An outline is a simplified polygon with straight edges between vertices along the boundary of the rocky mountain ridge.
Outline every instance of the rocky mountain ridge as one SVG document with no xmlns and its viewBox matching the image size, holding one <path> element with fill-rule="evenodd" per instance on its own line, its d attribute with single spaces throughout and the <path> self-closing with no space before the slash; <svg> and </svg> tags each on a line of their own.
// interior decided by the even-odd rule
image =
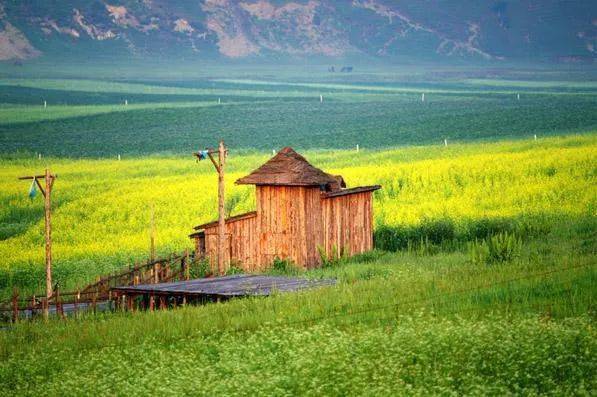
<svg viewBox="0 0 597 397">
<path fill-rule="evenodd" d="M 597 51 L 597 3 L 583 1 L 531 0 L 510 1 L 440 0 L 401 1 L 379 0 L 212 0 L 171 2 L 166 0 L 72 0 L 66 1 L 0 0 L 0 61 L 23 61 L 45 56 L 67 58 L 98 56 L 176 57 L 223 60 L 252 58 L 268 60 L 317 57 L 335 58 L 368 56 L 387 60 L 408 59 L 441 60 L 460 59 L 496 62 L 507 60 L 538 60 L 595 62 Z"/>
</svg>

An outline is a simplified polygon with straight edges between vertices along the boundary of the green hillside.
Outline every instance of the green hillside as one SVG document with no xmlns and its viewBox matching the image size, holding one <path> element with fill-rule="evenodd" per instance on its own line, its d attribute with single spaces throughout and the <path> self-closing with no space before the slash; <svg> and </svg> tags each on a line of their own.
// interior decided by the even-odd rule
<svg viewBox="0 0 597 397">
<path fill-rule="evenodd" d="M 522 138 L 588 131 L 597 128 L 595 84 L 584 82 L 521 81 L 445 79 L 436 83 L 370 82 L 361 77 L 348 81 L 304 82 L 300 80 L 208 79 L 189 81 L 124 81 L 60 79 L 23 79 L 9 78 L 0 80 L 0 150 L 5 155 L 17 152 L 31 156 L 41 153 L 46 156 L 87 157 L 165 153 L 187 154 L 221 136 L 233 150 L 254 150 L 267 151 L 289 145 L 301 150 L 318 148 L 343 149 L 354 147 L 379 148 L 418 144 L 443 144 L 446 138 L 450 143 L 501 138 Z"/>
</svg>

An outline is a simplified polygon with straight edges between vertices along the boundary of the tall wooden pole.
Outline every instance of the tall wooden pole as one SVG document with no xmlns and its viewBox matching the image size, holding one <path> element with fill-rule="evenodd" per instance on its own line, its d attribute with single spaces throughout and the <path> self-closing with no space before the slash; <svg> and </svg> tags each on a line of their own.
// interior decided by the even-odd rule
<svg viewBox="0 0 597 397">
<path fill-rule="evenodd" d="M 219 276 L 225 274 L 227 265 L 225 257 L 226 245 L 226 234 L 225 211 L 225 194 L 224 173 L 227 153 L 223 140 L 219 142 L 218 150 L 208 149 L 194 153 L 198 160 L 198 161 L 209 158 L 218 174 L 218 223 L 217 246 L 217 263 Z M 214 157 L 214 153 L 218 153 L 218 160 L 216 161 Z"/>
<path fill-rule="evenodd" d="M 225 249 L 225 236 L 226 232 L 225 215 L 225 197 L 224 174 L 224 170 L 226 158 L 226 154 L 223 140 L 220 141 L 218 151 L 219 158 L 218 177 L 218 209 L 219 213 L 218 220 L 218 269 L 220 276 L 226 273 L 225 264 L 225 259 L 224 255 Z"/>
<path fill-rule="evenodd" d="M 41 192 L 44 197 L 45 238 L 45 254 L 46 276 L 46 299 L 44 307 L 44 316 L 47 320 L 49 313 L 49 301 L 52 296 L 52 249 L 51 226 L 51 197 L 54 181 L 58 176 L 51 174 L 50 170 L 46 169 L 44 175 L 23 176 L 18 179 L 23 180 L 33 180 Z M 43 187 L 39 181 L 39 180 L 43 178 L 45 183 Z"/>
<path fill-rule="evenodd" d="M 51 227 L 51 193 L 53 182 L 53 177 L 50 172 L 50 170 L 46 168 L 45 173 L 45 192 L 44 197 L 45 219 L 45 246 L 46 268 L 46 297 L 49 301 L 52 295 L 52 250 Z M 48 306 L 46 306 L 46 312 L 43 314 L 47 317 Z"/>
<path fill-rule="evenodd" d="M 154 205 L 155 204 L 151 203 L 150 218 L 150 261 L 153 261 L 152 262 L 156 259 L 155 242 L 155 222 Z"/>
</svg>

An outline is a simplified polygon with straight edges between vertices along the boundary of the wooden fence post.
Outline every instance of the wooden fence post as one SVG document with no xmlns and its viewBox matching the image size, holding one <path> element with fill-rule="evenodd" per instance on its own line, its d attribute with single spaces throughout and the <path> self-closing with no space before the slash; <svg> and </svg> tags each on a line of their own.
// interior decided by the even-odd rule
<svg viewBox="0 0 597 397">
<path fill-rule="evenodd" d="M 159 283 L 160 279 L 159 270 L 160 272 L 160 264 L 159 262 L 154 264 L 154 283 Z"/>
<path fill-rule="evenodd" d="M 12 319 L 14 323 L 18 322 L 19 313 L 18 300 L 19 295 L 18 291 L 19 290 L 15 287 L 13 291 L 12 303 L 13 309 Z"/>
<path fill-rule="evenodd" d="M 96 313 L 96 309 L 97 295 L 98 295 L 97 291 L 93 293 L 92 300 L 92 310 L 94 314 Z"/>
<path fill-rule="evenodd" d="M 46 296 L 45 298 L 42 298 L 41 301 L 42 310 L 44 314 L 44 319 L 47 323 L 48 319 L 49 307 L 49 300 Z"/>
<path fill-rule="evenodd" d="M 129 312 L 133 312 L 134 310 L 134 296 L 129 294 L 126 295 L 127 303 L 127 309 Z"/>
<path fill-rule="evenodd" d="M 78 302 L 80 298 L 80 290 L 77 290 L 77 291 L 74 297 L 74 316 L 77 317 L 78 317 Z"/>
<path fill-rule="evenodd" d="M 59 286 L 57 283 L 55 286 L 55 300 L 56 314 L 61 316 L 60 317 L 64 319 L 65 318 L 61 299 L 60 294 Z"/>
<path fill-rule="evenodd" d="M 31 318 L 35 317 L 34 316 L 35 307 L 37 303 L 36 304 L 36 299 L 35 295 L 32 296 L 31 309 Z"/>
<path fill-rule="evenodd" d="M 184 263 L 184 280 L 188 281 L 189 279 L 190 281 L 190 271 L 189 254 L 188 250 L 189 249 L 185 250 L 183 261 L 182 263 Z"/>
<path fill-rule="evenodd" d="M 155 214 L 154 205 L 152 201 L 150 211 L 150 261 L 154 261 L 156 258 L 156 250 L 155 243 L 156 239 L 155 222 Z"/>
</svg>

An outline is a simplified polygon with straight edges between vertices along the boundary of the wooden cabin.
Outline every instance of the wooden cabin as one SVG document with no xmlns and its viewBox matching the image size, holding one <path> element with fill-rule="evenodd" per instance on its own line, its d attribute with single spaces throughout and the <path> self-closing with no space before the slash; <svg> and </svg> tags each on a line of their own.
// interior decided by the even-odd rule
<svg viewBox="0 0 597 397">
<path fill-rule="evenodd" d="M 226 244 L 225 263 L 234 263 L 247 271 L 259 270 L 270 266 L 275 258 L 291 261 L 306 268 L 316 267 L 322 264 L 321 251 L 330 259 L 333 255 L 353 255 L 373 249 L 373 229 L 372 196 L 373 191 L 380 189 L 380 185 L 347 188 L 342 177 L 328 174 L 310 164 L 306 159 L 291 148 L 286 147 L 260 167 L 245 177 L 238 179 L 235 183 L 256 185 L 256 210 L 226 219 Z M 213 270 L 217 255 L 217 243 L 218 221 L 195 226 L 196 233 L 190 234 L 195 243 L 196 255 L 209 257 Z"/>
</svg>

